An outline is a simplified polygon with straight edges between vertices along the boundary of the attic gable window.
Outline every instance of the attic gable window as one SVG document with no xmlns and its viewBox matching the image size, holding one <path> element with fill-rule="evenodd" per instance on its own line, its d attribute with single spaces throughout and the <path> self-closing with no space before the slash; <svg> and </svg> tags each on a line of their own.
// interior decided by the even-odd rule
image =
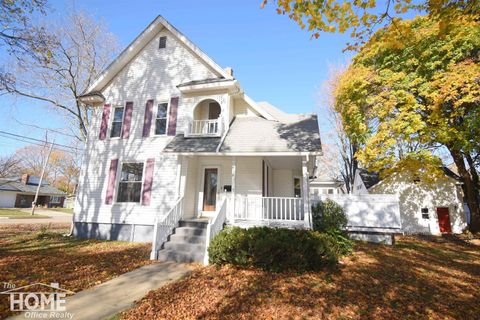
<svg viewBox="0 0 480 320">
<path fill-rule="evenodd" d="M 162 36 L 161 38 L 160 36 L 159 43 L 159 49 L 161 49 L 166 48 L 166 44 L 167 38 L 166 36 Z"/>
</svg>

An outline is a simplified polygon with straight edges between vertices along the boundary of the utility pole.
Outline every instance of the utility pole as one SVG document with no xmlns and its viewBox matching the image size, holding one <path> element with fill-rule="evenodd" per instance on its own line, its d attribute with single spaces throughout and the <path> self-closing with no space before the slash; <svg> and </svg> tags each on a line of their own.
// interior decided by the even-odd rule
<svg viewBox="0 0 480 320">
<path fill-rule="evenodd" d="M 46 168 L 48 164 L 49 159 L 53 148 L 54 142 L 56 140 L 53 140 L 50 146 L 49 151 L 45 160 L 43 166 L 39 182 L 36 192 L 34 200 L 32 204 L 32 208 L 31 215 L 34 215 L 35 209 L 37 202 L 40 189 L 42 183 Z M 46 143 L 47 141 L 47 136 L 46 138 Z"/>
</svg>

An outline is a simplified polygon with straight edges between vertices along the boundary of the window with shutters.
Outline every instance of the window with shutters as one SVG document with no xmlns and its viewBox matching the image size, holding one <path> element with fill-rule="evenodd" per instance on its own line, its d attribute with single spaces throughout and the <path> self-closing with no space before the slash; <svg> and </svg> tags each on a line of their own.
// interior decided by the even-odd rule
<svg viewBox="0 0 480 320">
<path fill-rule="evenodd" d="M 168 103 L 159 103 L 157 109 L 155 125 L 155 134 L 158 135 L 165 135 L 166 133 L 167 123 L 167 119 Z"/>
<path fill-rule="evenodd" d="M 114 138 L 115 137 L 120 137 L 122 129 L 124 114 L 124 107 L 115 107 L 114 110 L 114 115 L 113 115 L 111 131 L 110 137 Z"/>
<path fill-rule="evenodd" d="M 144 163 L 123 163 L 120 178 L 118 191 L 117 202 L 140 202 L 141 196 L 142 180 Z"/>
<path fill-rule="evenodd" d="M 166 36 L 162 36 L 161 38 L 160 36 L 159 43 L 159 49 L 167 48 L 166 47 L 166 42 L 167 38 Z"/>
</svg>

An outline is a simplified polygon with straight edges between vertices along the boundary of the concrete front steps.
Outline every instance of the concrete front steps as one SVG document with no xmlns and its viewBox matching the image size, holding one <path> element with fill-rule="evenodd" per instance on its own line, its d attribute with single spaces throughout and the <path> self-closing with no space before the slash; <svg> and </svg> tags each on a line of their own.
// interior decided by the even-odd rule
<svg viewBox="0 0 480 320">
<path fill-rule="evenodd" d="M 204 220 L 181 220 L 178 227 L 174 229 L 173 233 L 169 236 L 168 241 L 164 244 L 162 249 L 158 251 L 158 260 L 163 261 L 171 261 L 187 263 L 194 262 L 202 263 L 204 259 L 206 242 L 206 234 L 208 221 Z"/>
</svg>

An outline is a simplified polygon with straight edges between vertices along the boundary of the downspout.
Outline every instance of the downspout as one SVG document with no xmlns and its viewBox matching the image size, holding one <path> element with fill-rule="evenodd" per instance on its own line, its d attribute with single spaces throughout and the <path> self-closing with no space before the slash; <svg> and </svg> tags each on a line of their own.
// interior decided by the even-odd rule
<svg viewBox="0 0 480 320">
<path fill-rule="evenodd" d="M 231 124 L 234 122 L 235 118 L 235 116 L 229 124 L 221 138 L 221 139 L 219 143 L 219 144 L 216 149 L 216 153 L 220 153 L 219 152 L 229 131 Z"/>
</svg>

